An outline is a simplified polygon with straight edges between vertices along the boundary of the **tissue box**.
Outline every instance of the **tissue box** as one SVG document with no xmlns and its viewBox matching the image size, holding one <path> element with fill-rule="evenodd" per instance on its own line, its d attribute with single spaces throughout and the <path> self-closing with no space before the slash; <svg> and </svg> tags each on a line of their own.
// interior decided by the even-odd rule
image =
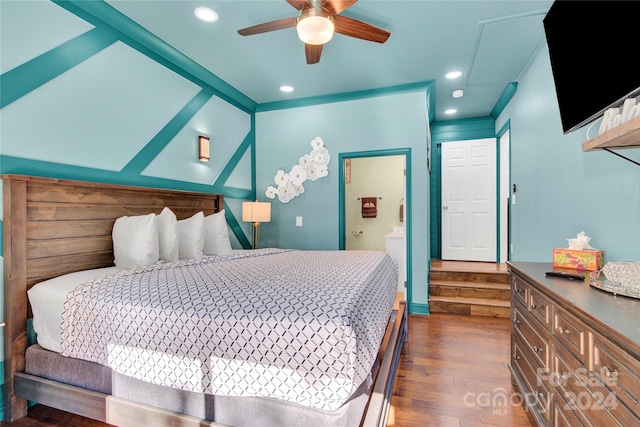
<svg viewBox="0 0 640 427">
<path fill-rule="evenodd" d="M 604 265 L 604 250 L 586 250 L 564 249 L 553 249 L 553 267 L 593 271 L 602 269 Z"/>
</svg>

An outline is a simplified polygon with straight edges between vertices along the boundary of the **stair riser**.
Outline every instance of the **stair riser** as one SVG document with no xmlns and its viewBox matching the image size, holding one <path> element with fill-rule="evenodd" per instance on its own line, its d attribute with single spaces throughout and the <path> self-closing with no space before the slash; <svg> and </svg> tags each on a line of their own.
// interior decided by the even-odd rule
<svg viewBox="0 0 640 427">
<path fill-rule="evenodd" d="M 504 318 L 510 318 L 510 307 L 498 307 L 482 305 L 478 305 L 459 303 L 454 303 L 438 301 L 430 301 L 429 306 L 430 313 L 445 313 L 462 314 L 480 316 L 484 316 Z"/>
<path fill-rule="evenodd" d="M 511 301 L 511 294 L 509 290 L 484 289 L 480 288 L 467 288 L 447 286 L 440 286 L 432 283 L 429 288 L 430 295 L 437 296 L 471 298 L 494 299 L 498 300 Z"/>
<path fill-rule="evenodd" d="M 435 271 L 431 270 L 430 273 L 430 280 L 439 281 L 448 281 L 471 282 L 509 283 L 510 283 L 510 278 L 508 274 L 492 273 L 461 272 Z"/>
</svg>

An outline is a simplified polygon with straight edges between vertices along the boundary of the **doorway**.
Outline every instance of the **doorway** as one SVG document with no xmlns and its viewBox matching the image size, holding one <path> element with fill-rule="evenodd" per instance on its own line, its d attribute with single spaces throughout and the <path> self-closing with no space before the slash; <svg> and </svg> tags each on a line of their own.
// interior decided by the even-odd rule
<svg viewBox="0 0 640 427">
<path fill-rule="evenodd" d="M 389 233 L 404 237 L 404 202 L 405 194 L 404 181 L 405 159 L 403 155 L 351 158 L 345 160 L 345 171 L 347 175 L 345 182 L 345 250 L 368 249 L 386 251 L 385 238 Z"/>
<path fill-rule="evenodd" d="M 497 236 L 496 153 L 496 138 L 491 138 L 447 142 L 442 144 L 442 178 L 441 182 L 442 212 L 442 260 L 450 260 L 495 262 L 497 258 L 496 247 Z"/>
<path fill-rule="evenodd" d="M 398 291 L 403 293 L 410 305 L 411 274 L 410 237 L 411 224 L 410 209 L 410 149 L 394 149 L 339 154 L 339 249 L 344 250 L 371 249 L 385 251 L 398 261 L 399 272 Z"/>
<path fill-rule="evenodd" d="M 515 196 L 511 194 L 516 185 L 511 184 L 510 169 L 510 124 L 508 121 L 493 138 L 489 138 L 495 147 L 496 164 L 494 168 L 496 172 L 496 176 L 488 187 L 492 191 L 495 202 L 496 217 L 494 230 L 492 234 L 495 241 L 495 256 L 490 262 L 504 263 L 509 260 L 512 252 L 511 243 L 510 207 L 515 204 Z M 432 253 L 436 259 L 445 259 L 444 252 L 444 244 L 445 211 L 444 206 L 450 207 L 445 202 L 445 196 L 442 190 L 442 182 L 444 178 L 444 149 L 449 142 L 444 141 L 435 144 L 437 163 L 435 180 L 436 184 L 433 189 L 431 201 L 434 207 L 432 219 L 432 225 L 436 231 L 433 237 Z M 473 179 L 468 178 L 464 181 L 464 185 L 471 185 Z M 463 257 L 449 256 L 451 260 L 464 260 Z M 469 143 L 474 140 L 454 141 L 460 144 Z M 474 232 L 473 222 L 471 226 L 470 233 Z"/>
</svg>

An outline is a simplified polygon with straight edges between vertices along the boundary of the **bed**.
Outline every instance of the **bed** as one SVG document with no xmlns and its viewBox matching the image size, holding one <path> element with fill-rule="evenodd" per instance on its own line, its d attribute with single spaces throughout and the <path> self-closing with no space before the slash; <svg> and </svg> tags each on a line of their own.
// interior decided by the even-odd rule
<svg viewBox="0 0 640 427">
<path fill-rule="evenodd" d="M 222 195 L 3 174 L 4 226 L 5 370 L 5 419 L 12 421 L 25 415 L 29 400 L 116 425 L 294 425 L 385 425 L 402 345 L 408 338 L 406 301 L 394 306 L 384 284 L 389 280 L 394 291 L 397 272 L 384 254 L 346 251 L 296 251 L 271 248 L 155 264 L 150 267 L 112 271 L 114 259 L 112 230 L 117 217 L 159 214 L 168 206 L 180 220 L 200 212 L 210 216 L 224 209 Z M 33 316 L 27 293 L 36 284 L 73 273 L 81 274 L 99 270 L 98 277 L 82 278 L 75 300 L 90 301 L 62 324 L 62 336 L 85 325 L 139 324 L 137 328 L 123 328 L 112 336 L 124 336 L 127 330 L 148 332 L 119 343 L 102 339 L 101 334 L 85 335 L 70 340 L 89 344 L 64 346 L 64 355 L 36 344 L 28 345 L 27 320 Z M 104 297 L 99 292 L 133 285 L 135 289 L 154 287 L 146 294 L 161 295 L 160 288 L 168 292 L 164 301 L 184 300 L 187 304 L 197 299 L 211 303 L 194 310 L 205 314 L 182 325 L 192 332 L 175 339 L 176 314 L 163 306 L 156 325 L 145 325 L 144 320 L 163 303 L 143 301 L 140 317 L 114 315 L 110 308 L 91 309 Z M 167 333 L 174 334 L 169 343 L 190 341 L 189 351 L 151 342 Z M 177 298 L 171 285 L 179 276 L 190 290 Z M 365 265 L 354 274 L 339 265 L 345 255 L 350 265 Z M 324 337 L 312 350 L 300 343 Z M 175 375 L 186 360 L 186 371 L 196 376 Z M 291 274 L 301 262 L 308 266 L 297 275 Z M 201 347 L 216 342 L 203 357 Z M 241 307 L 233 304 L 242 298 L 250 303 Z M 224 284 L 211 287 L 214 276 Z M 310 286 L 296 288 L 307 277 Z M 219 333 L 205 336 L 211 328 Z M 258 362 L 256 354 L 270 363 Z M 112 313 L 93 318 L 94 313 Z M 68 368 L 70 360 L 78 365 Z"/>
</svg>

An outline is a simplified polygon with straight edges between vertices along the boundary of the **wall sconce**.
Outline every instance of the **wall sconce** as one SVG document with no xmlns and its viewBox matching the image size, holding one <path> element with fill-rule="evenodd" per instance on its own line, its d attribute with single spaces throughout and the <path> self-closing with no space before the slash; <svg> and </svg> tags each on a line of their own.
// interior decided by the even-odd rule
<svg viewBox="0 0 640 427">
<path fill-rule="evenodd" d="M 203 135 L 199 135 L 198 140 L 198 157 L 201 162 L 209 162 L 210 158 L 210 150 L 209 141 L 210 143 L 209 137 Z"/>
<path fill-rule="evenodd" d="M 271 204 L 268 202 L 260 202 L 257 201 L 253 202 L 242 202 L 242 221 L 247 222 L 252 222 L 252 249 L 259 249 L 259 228 L 261 222 L 270 222 L 271 208 Z"/>
</svg>

